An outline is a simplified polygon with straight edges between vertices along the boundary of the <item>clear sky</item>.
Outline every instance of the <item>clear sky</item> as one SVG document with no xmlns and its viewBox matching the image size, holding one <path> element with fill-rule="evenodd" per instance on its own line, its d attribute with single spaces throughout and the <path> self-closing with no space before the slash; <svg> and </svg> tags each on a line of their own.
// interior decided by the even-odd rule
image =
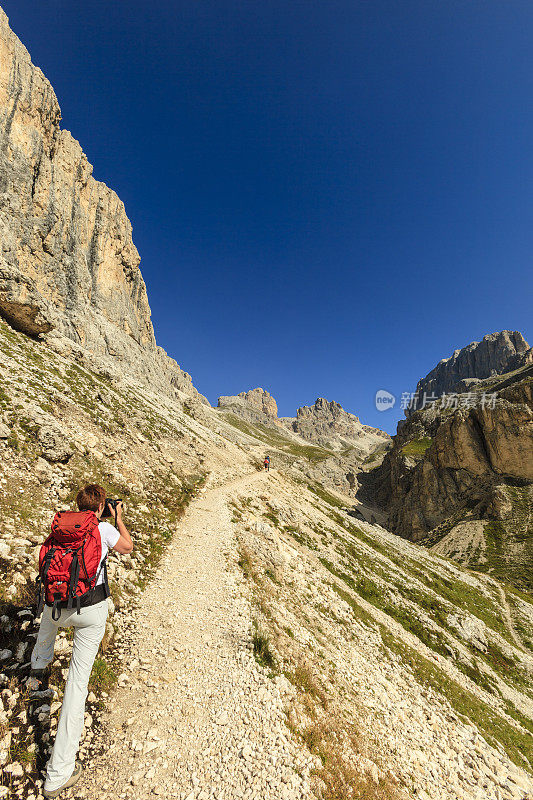
<svg viewBox="0 0 533 800">
<path fill-rule="evenodd" d="M 517 329 L 532 338 L 533 168 L 533 5 L 530 0 L 417 0 L 150 0 L 0 0 L 16 32 L 56 89 L 65 125 L 81 143 L 99 178 L 115 189 L 125 203 L 141 258 L 158 342 L 192 375 L 197 388 L 215 404 L 217 397 L 262 385 L 274 395 L 284 416 L 322 396 L 336 400 L 366 422 L 393 432 L 401 411 L 376 412 L 374 394 L 381 387 L 400 395 L 453 350 L 498 329 Z"/>
</svg>

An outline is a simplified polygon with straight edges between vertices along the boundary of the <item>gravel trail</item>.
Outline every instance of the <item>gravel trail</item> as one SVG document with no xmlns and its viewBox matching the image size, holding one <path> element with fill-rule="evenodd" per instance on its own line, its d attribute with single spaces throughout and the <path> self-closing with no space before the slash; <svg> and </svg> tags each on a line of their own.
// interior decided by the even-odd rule
<svg viewBox="0 0 533 800">
<path fill-rule="evenodd" d="M 498 590 L 500 595 L 503 613 L 504 618 L 509 632 L 515 643 L 520 649 L 525 650 L 524 645 L 517 633 L 514 623 L 510 607 L 508 603 L 505 591 L 502 585 L 498 585 Z"/>
<path fill-rule="evenodd" d="M 189 508 L 160 566 L 157 577 L 150 583 L 129 623 L 129 657 L 97 741 L 104 751 L 87 764 L 82 782 L 72 791 L 74 797 L 97 798 L 147 798 L 156 795 L 191 800 L 221 800 L 225 798 L 253 798 L 287 800 L 311 797 L 309 782 L 310 760 L 292 738 L 284 722 L 284 677 L 271 680 L 254 660 L 251 637 L 251 610 L 236 561 L 236 551 L 229 502 L 237 492 L 264 492 L 269 476 L 256 473 L 205 491 Z"/>
</svg>

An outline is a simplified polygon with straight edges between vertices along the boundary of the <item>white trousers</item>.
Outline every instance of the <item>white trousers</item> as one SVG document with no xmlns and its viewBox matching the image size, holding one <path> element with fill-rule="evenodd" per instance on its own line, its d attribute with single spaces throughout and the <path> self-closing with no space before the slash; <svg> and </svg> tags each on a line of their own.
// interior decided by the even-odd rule
<svg viewBox="0 0 533 800">
<path fill-rule="evenodd" d="M 92 667 L 105 631 L 108 609 L 107 601 L 103 600 L 97 604 L 80 609 L 79 616 L 75 610 L 62 609 L 58 621 L 52 620 L 51 607 L 45 606 L 42 616 L 38 635 L 31 659 L 32 669 L 43 669 L 53 660 L 55 639 L 59 627 L 74 627 L 73 647 L 58 727 L 52 754 L 48 763 L 44 789 L 54 791 L 64 784 L 73 773 L 79 742 L 84 725 L 84 714 L 87 689 Z"/>
</svg>

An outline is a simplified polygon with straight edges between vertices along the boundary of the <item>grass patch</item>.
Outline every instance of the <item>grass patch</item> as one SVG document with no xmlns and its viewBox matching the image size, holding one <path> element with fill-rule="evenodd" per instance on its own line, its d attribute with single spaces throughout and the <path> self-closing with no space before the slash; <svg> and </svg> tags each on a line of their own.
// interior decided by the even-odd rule
<svg viewBox="0 0 533 800">
<path fill-rule="evenodd" d="M 261 629 L 256 621 L 254 619 L 253 626 L 253 630 L 252 639 L 254 656 L 257 662 L 262 666 L 271 669 L 275 669 L 277 664 L 275 656 L 271 648 L 270 639 L 268 633 Z"/>
<path fill-rule="evenodd" d="M 281 585 L 281 582 L 272 568 L 268 568 L 266 569 L 265 570 L 265 576 L 269 578 L 272 582 L 279 586 Z"/>
<path fill-rule="evenodd" d="M 103 691 L 109 693 L 116 683 L 118 677 L 112 665 L 102 656 L 97 656 L 94 662 L 89 682 L 89 690 L 94 692 L 95 694 L 99 694 Z"/>
<path fill-rule="evenodd" d="M 293 671 L 289 670 L 284 673 L 288 680 L 301 691 L 318 700 L 324 707 L 327 702 L 327 697 L 315 675 L 310 665 L 305 661 L 301 659 L 296 665 Z"/>
<path fill-rule="evenodd" d="M 417 578 L 420 582 L 454 606 L 470 613 L 482 620 L 487 626 L 507 640 L 510 644 L 515 645 L 502 618 L 501 606 L 494 590 L 484 591 L 480 588 L 472 586 L 455 573 L 461 572 L 461 566 L 455 563 L 453 568 L 454 574 L 449 576 L 442 575 L 443 565 L 439 567 L 439 572 L 428 563 L 422 565 L 411 558 L 394 550 L 392 545 L 388 546 L 378 541 L 358 527 L 345 520 L 340 514 L 333 512 L 328 515 L 334 522 L 363 543 L 392 562 L 406 576 Z M 361 557 L 354 551 L 353 545 L 345 544 L 346 552 L 356 558 Z M 442 616 L 438 619 L 439 609 L 434 605 L 435 620 L 443 624 Z M 525 598 L 531 603 L 531 597 L 525 593 Z"/>
<path fill-rule="evenodd" d="M 281 527 L 281 523 L 278 516 L 272 511 L 271 511 L 264 513 L 265 518 L 269 520 L 275 527 L 279 529 Z"/>
<path fill-rule="evenodd" d="M 521 495 L 517 489 L 511 496 L 513 504 L 513 511 L 510 519 L 505 521 L 491 521 L 486 523 L 484 527 L 484 535 L 486 547 L 483 561 L 469 565 L 475 570 L 487 573 L 503 581 L 511 583 L 519 589 L 528 592 L 533 592 L 533 528 L 524 521 L 525 516 L 521 504 L 529 502 L 529 495 Z"/>
<path fill-rule="evenodd" d="M 340 509 L 345 507 L 346 503 L 341 500 L 331 493 L 326 489 L 322 486 L 317 484 L 308 484 L 307 488 L 314 494 L 329 505 Z"/>
<path fill-rule="evenodd" d="M 328 709 L 327 698 L 317 678 L 308 664 L 301 660 L 292 671 L 286 671 L 286 677 L 298 688 L 297 703 L 304 713 L 296 714 L 294 705 L 287 712 L 287 725 L 295 736 L 301 740 L 312 754 L 318 757 L 320 766 L 314 770 L 313 776 L 316 780 L 313 788 L 319 800 L 394 800 L 399 797 L 396 786 L 390 779 L 378 774 L 371 776 L 358 769 L 356 755 L 365 750 L 359 730 L 354 722 L 340 717 Z"/>
<path fill-rule="evenodd" d="M 423 456 L 432 443 L 432 439 L 428 437 L 423 437 L 419 439 L 414 439 L 405 444 L 401 449 L 403 454 L 406 456 L 417 457 Z"/>
<path fill-rule="evenodd" d="M 34 750 L 30 750 L 24 742 L 17 741 L 13 738 L 9 752 L 8 762 L 18 762 L 24 765 L 33 764 L 36 759 L 36 753 Z"/>
<path fill-rule="evenodd" d="M 242 420 L 230 412 L 223 412 L 224 419 L 231 425 L 240 431 L 272 447 L 282 451 L 297 458 L 302 458 L 313 463 L 317 463 L 331 456 L 332 452 L 320 447 L 312 445 L 304 445 L 294 441 L 288 436 L 284 436 L 281 431 L 260 423 L 249 423 Z"/>
<path fill-rule="evenodd" d="M 245 546 L 241 545 L 239 551 L 238 564 L 242 571 L 245 578 L 250 579 L 256 579 L 256 573 L 253 565 L 253 561 L 250 552 Z"/>
</svg>

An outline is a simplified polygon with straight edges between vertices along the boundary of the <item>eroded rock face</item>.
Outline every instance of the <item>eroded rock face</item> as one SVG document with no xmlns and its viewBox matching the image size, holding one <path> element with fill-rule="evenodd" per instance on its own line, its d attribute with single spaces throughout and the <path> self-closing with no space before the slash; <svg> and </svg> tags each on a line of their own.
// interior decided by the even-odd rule
<svg viewBox="0 0 533 800">
<path fill-rule="evenodd" d="M 390 440 L 389 435 L 382 431 L 362 424 L 358 417 L 345 411 L 339 403 L 322 398 L 318 398 L 312 406 L 305 406 L 298 408 L 296 418 L 284 418 L 284 423 L 292 430 L 308 441 L 331 450 L 339 451 L 354 447 L 362 455 L 366 455 L 374 450 L 381 444 L 387 444 Z"/>
<path fill-rule="evenodd" d="M 439 364 L 429 375 L 418 383 L 418 390 L 435 393 L 452 392 L 459 394 L 456 406 L 448 407 L 439 403 L 412 412 L 399 426 L 391 448 L 378 468 L 364 477 L 360 497 L 369 499 L 388 512 L 388 524 L 394 532 L 412 541 L 421 541 L 472 566 L 509 572 L 515 582 L 526 585 L 525 575 L 533 565 L 530 524 L 533 477 L 533 383 L 532 350 L 519 332 L 504 331 L 484 337 L 481 343 L 473 343 Z"/>
<path fill-rule="evenodd" d="M 222 396 L 218 398 L 218 407 L 222 409 L 230 411 L 240 418 L 248 422 L 257 422 L 279 426 L 277 403 L 270 393 L 262 388 L 259 387 L 252 390 L 242 392 L 234 396 Z"/>
<path fill-rule="evenodd" d="M 434 411 L 420 411 L 408 420 L 395 440 L 394 447 L 384 459 L 391 525 L 394 531 L 412 540 L 423 539 L 427 533 L 445 520 L 463 504 L 479 502 L 490 489 L 505 480 L 517 480 L 525 483 L 533 482 L 533 399 L 531 382 L 528 380 L 501 392 L 493 408 L 476 406 L 470 409 L 461 409 L 451 414 L 440 414 Z"/>
<path fill-rule="evenodd" d="M 278 410 L 276 401 L 270 394 L 269 392 L 259 387 L 249 391 L 240 393 L 238 396 L 255 407 L 259 411 L 272 418 L 277 419 Z"/>
<path fill-rule="evenodd" d="M 438 551 L 455 557 L 476 568 L 483 568 L 525 587 L 530 585 L 533 563 L 532 531 L 530 525 L 533 484 L 533 387 L 530 367 L 511 378 L 503 377 L 494 405 L 476 405 L 450 412 L 430 408 L 416 412 L 400 427 L 392 449 L 386 454 L 382 466 L 368 476 L 367 489 L 376 502 L 388 510 L 388 524 L 394 532 L 412 541 L 422 541 L 430 547 L 442 542 Z M 484 391 L 482 381 L 478 391 Z"/>
<path fill-rule="evenodd" d="M 48 341 L 64 351 L 68 346 L 64 340 L 120 370 L 120 362 L 138 376 L 166 385 L 172 375 L 180 379 L 178 366 L 156 345 L 145 285 L 139 268 L 140 256 L 132 240 L 132 229 L 123 204 L 115 192 L 92 177 L 92 169 L 80 145 L 69 132 L 60 128 L 61 111 L 53 88 L 40 70 L 32 64 L 29 53 L 9 27 L 6 14 L 0 9 L 0 314 L 12 327 L 31 336 L 47 336 Z M 188 376 L 181 380 L 194 392 Z"/>
<path fill-rule="evenodd" d="M 440 396 L 444 393 L 456 391 L 465 391 L 476 383 L 476 379 L 484 379 L 516 368 L 525 362 L 526 354 L 530 349 L 528 344 L 520 332 L 508 330 L 486 335 L 481 342 L 473 342 L 467 346 L 454 352 L 451 357 L 441 360 L 433 370 L 417 384 L 418 403 L 416 407 L 421 407 L 424 394 Z"/>
</svg>

